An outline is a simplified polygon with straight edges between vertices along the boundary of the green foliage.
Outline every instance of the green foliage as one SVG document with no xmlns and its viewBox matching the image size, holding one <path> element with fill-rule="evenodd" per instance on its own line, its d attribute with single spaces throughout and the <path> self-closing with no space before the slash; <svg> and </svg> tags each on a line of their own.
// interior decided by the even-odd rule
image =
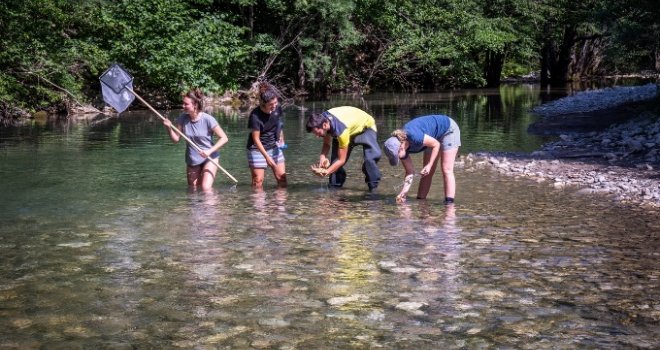
<svg viewBox="0 0 660 350">
<path fill-rule="evenodd" d="M 113 62 L 121 63 L 135 76 L 137 90 L 163 93 L 178 101 L 180 91 L 190 87 L 200 87 L 209 92 L 222 92 L 248 86 L 260 75 L 288 88 L 316 93 L 354 88 L 399 88 L 424 89 L 442 87 L 482 86 L 499 75 L 522 75 L 539 70 L 542 48 L 558 48 L 566 41 L 565 32 L 574 33 L 568 48 L 574 50 L 578 43 L 593 37 L 607 38 L 604 66 L 611 71 L 627 71 L 653 68 L 660 56 L 660 15 L 657 4 L 651 0 L 628 1 L 604 0 L 390 0 L 181 0 L 4 0 L 0 5 L 0 99 L 15 105 L 33 109 L 65 104 L 74 98 L 80 101 L 93 101 L 99 98 L 98 76 Z"/>
<path fill-rule="evenodd" d="M 88 32 L 94 30 L 94 9 L 97 1 L 20 0 L 10 0 L 0 3 L 0 29 L 4 34 L 0 41 L 0 68 L 2 81 L 0 95 L 6 101 L 25 108 L 34 109 L 64 102 L 70 98 L 63 90 L 67 90 L 77 98 L 83 99 L 82 88 L 99 67 L 105 65 L 108 56 Z"/>
<path fill-rule="evenodd" d="M 386 85 L 391 84 L 410 88 L 448 86 L 478 86 L 483 84 L 478 53 L 486 49 L 502 49 L 510 38 L 495 32 L 497 21 L 480 22 L 480 17 L 474 14 L 474 6 L 466 6 L 464 2 L 442 1 L 413 1 L 401 0 L 390 2 L 363 1 L 364 8 L 360 11 L 363 22 L 379 23 L 384 29 L 377 34 L 386 37 L 375 40 L 388 43 L 382 47 L 382 67 L 377 76 L 380 83 Z"/>
<path fill-rule="evenodd" d="M 295 85 L 304 81 L 302 88 L 316 89 L 321 88 L 339 89 L 347 85 L 344 79 L 351 67 L 351 58 L 345 54 L 349 49 L 361 41 L 361 36 L 353 24 L 354 1 L 348 0 L 327 1 L 321 0 L 302 0 L 290 1 L 268 0 L 258 6 L 254 20 L 254 31 L 259 34 L 254 41 L 253 61 L 262 64 L 262 69 L 259 73 Z M 264 38 L 270 39 L 270 45 L 266 42 Z"/>
<path fill-rule="evenodd" d="M 655 0 L 643 0 L 632 2 L 622 2 L 611 0 L 609 6 L 610 11 L 607 15 L 608 22 L 611 28 L 612 38 L 608 51 L 609 61 L 608 59 L 609 69 L 613 71 L 624 71 L 628 69 L 649 70 L 657 70 L 660 66 L 660 62 L 655 61 L 655 56 L 660 50 L 660 7 Z"/>
<path fill-rule="evenodd" d="M 110 53 L 114 60 L 123 64 L 139 79 L 140 87 L 161 90 L 173 98 L 183 90 L 192 87 L 199 87 L 208 92 L 221 92 L 226 89 L 238 89 L 238 73 L 251 50 L 241 38 L 245 30 L 228 22 L 225 15 L 202 12 L 183 2 L 164 0 L 126 0 L 111 7 L 111 17 L 107 18 L 107 26 L 117 29 L 109 39 L 112 48 Z"/>
</svg>

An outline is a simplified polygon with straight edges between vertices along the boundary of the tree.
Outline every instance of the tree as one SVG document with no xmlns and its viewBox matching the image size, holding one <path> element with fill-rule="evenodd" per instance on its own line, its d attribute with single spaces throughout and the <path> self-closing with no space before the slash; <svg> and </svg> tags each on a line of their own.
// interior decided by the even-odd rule
<svg viewBox="0 0 660 350">
<path fill-rule="evenodd" d="M 275 79 L 288 80 L 288 85 L 301 92 L 309 90 L 317 91 L 340 89 L 347 84 L 347 69 L 350 65 L 345 52 L 362 39 L 353 24 L 354 1 L 349 0 L 326 1 L 320 0 L 299 0 L 293 1 L 269 0 L 264 2 L 242 3 L 251 7 L 249 11 L 253 17 L 250 21 L 254 32 L 251 36 L 256 49 L 252 58 L 261 63 L 259 74 Z"/>
<path fill-rule="evenodd" d="M 245 28 L 231 24 L 230 15 L 214 12 L 204 1 L 132 0 L 125 0 L 111 4 L 105 24 L 110 30 L 106 33 L 111 57 L 125 65 L 142 82 L 141 87 L 164 91 L 171 98 L 177 97 L 182 90 L 192 87 L 198 87 L 208 92 L 222 92 L 227 89 L 237 89 L 242 68 L 252 50 L 243 39 Z"/>
<path fill-rule="evenodd" d="M 484 77 L 488 87 L 499 87 L 505 61 L 513 59 L 522 62 L 524 66 L 529 67 L 528 61 L 536 56 L 534 50 L 536 45 L 534 41 L 529 39 L 535 35 L 534 22 L 540 19 L 528 0 L 489 0 L 476 3 L 482 8 L 480 12 L 483 17 L 475 19 L 477 31 L 475 42 L 477 43 L 478 52 L 482 52 L 483 57 Z"/>
<path fill-rule="evenodd" d="M 620 71 L 632 68 L 653 70 L 660 74 L 660 7 L 655 0 L 619 1 L 609 0 L 608 5 L 611 10 L 610 23 L 612 35 L 612 44 L 608 46 L 607 55 L 611 58 L 608 62 L 610 71 Z"/>
<path fill-rule="evenodd" d="M 476 57 L 469 56 L 474 49 L 475 28 L 472 14 L 457 1 L 412 1 L 408 0 L 386 1 L 365 0 L 359 2 L 358 15 L 361 28 L 366 28 L 365 32 L 372 35 L 366 39 L 367 46 L 362 51 L 367 55 L 371 55 L 371 60 L 364 60 L 365 64 L 375 60 L 377 69 L 369 72 L 369 81 L 376 80 L 379 86 L 389 86 L 409 88 L 429 88 L 441 86 L 478 86 L 484 84 Z M 376 48 L 376 53 L 369 53 L 369 48 Z"/>
<path fill-rule="evenodd" d="M 60 110 L 64 110 L 71 101 L 85 100 L 82 92 L 86 89 L 86 81 L 96 74 L 107 61 L 109 56 L 100 48 L 100 42 L 91 34 L 99 30 L 96 8 L 102 5 L 103 1 L 25 0 L 8 0 L 0 3 L 0 31 L 4 34 L 0 40 L 0 99 L 21 107 L 36 109 L 57 105 Z"/>
<path fill-rule="evenodd" d="M 539 40 L 541 44 L 541 84 L 559 84 L 589 76 L 602 73 L 602 64 L 605 58 L 604 54 L 610 43 L 611 4 L 606 0 L 586 0 L 577 2 L 568 0 L 554 1 L 537 0 L 537 5 L 545 19 L 540 26 L 542 30 L 539 34 Z"/>
</svg>

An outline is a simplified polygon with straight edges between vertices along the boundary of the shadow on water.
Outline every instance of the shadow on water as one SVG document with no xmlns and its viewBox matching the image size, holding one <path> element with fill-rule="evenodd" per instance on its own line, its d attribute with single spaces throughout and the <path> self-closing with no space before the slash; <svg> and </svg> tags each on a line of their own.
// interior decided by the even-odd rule
<svg viewBox="0 0 660 350">
<path fill-rule="evenodd" d="M 381 162 L 383 178 L 376 194 L 367 193 L 360 169 L 360 153 L 355 153 L 347 166 L 349 177 L 344 189 L 328 189 L 325 179 L 316 178 L 306 169 L 316 160 L 321 141 L 304 131 L 304 116 L 336 104 L 367 105 L 377 118 L 381 139 L 415 113 L 451 113 L 462 127 L 464 150 L 527 150 L 544 141 L 525 132 L 532 118 L 525 111 L 538 102 L 538 89 L 532 85 L 496 91 L 467 91 L 409 95 L 381 94 L 360 100 L 343 99 L 299 104 L 286 109 L 287 165 L 290 187 L 277 191 L 271 173 L 267 174 L 265 192 L 252 192 L 245 158 L 246 124 L 245 117 L 216 115 L 231 140 L 222 151 L 221 164 L 241 182 L 235 187 L 221 175 L 210 193 L 186 191 L 182 145 L 169 145 L 163 127 L 144 112 L 131 112 L 105 124 L 89 126 L 84 122 L 2 131 L 0 201 L 0 348 L 59 348 L 137 347 L 172 348 L 298 348 L 302 349 L 407 348 L 655 348 L 658 342 L 658 213 L 626 209 L 600 197 L 580 196 L 540 184 L 503 178 L 494 173 L 457 170 L 458 204 L 442 206 L 442 180 L 436 179 L 428 199 L 396 204 L 394 198 L 402 179 L 401 171 Z"/>
</svg>

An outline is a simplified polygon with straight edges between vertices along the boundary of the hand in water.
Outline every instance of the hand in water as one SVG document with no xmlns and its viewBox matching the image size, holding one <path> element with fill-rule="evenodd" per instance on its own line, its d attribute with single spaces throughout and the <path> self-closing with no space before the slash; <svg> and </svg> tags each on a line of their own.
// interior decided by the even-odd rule
<svg viewBox="0 0 660 350">
<path fill-rule="evenodd" d="M 314 174 L 320 177 L 325 177 L 327 174 L 327 170 L 324 168 L 317 165 L 312 165 L 310 168 Z"/>
<path fill-rule="evenodd" d="M 406 200 L 406 196 L 413 182 L 415 174 L 411 174 L 406 176 L 402 185 L 397 186 L 397 189 L 402 188 L 398 196 L 397 194 L 396 201 L 398 203 L 404 203 Z"/>
</svg>

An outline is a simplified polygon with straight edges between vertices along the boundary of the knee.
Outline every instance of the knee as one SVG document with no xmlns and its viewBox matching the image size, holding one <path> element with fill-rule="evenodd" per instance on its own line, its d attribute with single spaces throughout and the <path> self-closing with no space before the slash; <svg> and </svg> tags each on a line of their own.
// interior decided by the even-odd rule
<svg viewBox="0 0 660 350">
<path fill-rule="evenodd" d="M 261 188 L 263 185 L 263 178 L 253 178 L 252 181 L 252 186 L 254 187 Z"/>
<path fill-rule="evenodd" d="M 287 179 L 286 174 L 282 174 L 276 178 L 279 187 L 286 187 L 287 185 Z"/>
</svg>

